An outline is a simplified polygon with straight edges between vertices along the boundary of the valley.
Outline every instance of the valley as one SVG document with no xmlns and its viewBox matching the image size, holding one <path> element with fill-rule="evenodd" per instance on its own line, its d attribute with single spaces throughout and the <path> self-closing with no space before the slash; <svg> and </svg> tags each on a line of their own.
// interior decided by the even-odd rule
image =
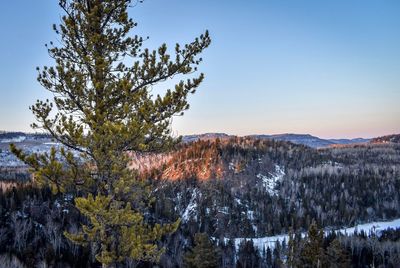
<svg viewBox="0 0 400 268">
<path fill-rule="evenodd" d="M 250 250 L 244 256 L 253 256 L 263 268 L 267 261 L 267 251 L 277 253 L 282 261 L 286 255 L 291 232 L 297 235 L 296 241 L 301 244 L 306 238 L 307 231 L 313 223 L 323 229 L 328 243 L 333 236 L 337 237 L 345 249 L 354 252 L 370 247 L 357 241 L 364 239 L 387 239 L 387 233 L 399 229 L 400 207 L 400 144 L 395 142 L 368 142 L 318 148 L 268 138 L 217 136 L 207 135 L 202 138 L 193 138 L 180 144 L 172 151 L 165 154 L 148 154 L 132 155 L 131 169 L 138 170 L 141 178 L 151 184 L 155 201 L 148 212 L 151 219 L 163 222 L 169 222 L 181 219 L 180 227 L 173 235 L 162 241 L 168 250 L 161 259 L 161 264 L 167 267 L 181 264 L 184 255 L 192 245 L 195 233 L 205 233 L 215 241 L 225 268 L 244 261 L 243 250 Z M 24 179 L 9 176 L 2 183 L 13 183 L 13 187 L 5 188 L 0 194 L 2 206 L 0 240 L 13 242 L 2 246 L 3 251 L 16 251 L 18 258 L 25 259 L 28 250 L 45 246 L 39 241 L 49 241 L 55 251 L 71 252 L 61 257 L 60 262 L 71 262 L 73 256 L 79 256 L 82 260 L 86 258 L 83 251 L 72 252 L 71 246 L 57 230 L 64 228 L 76 230 L 79 215 L 72 207 L 73 194 L 52 196 L 47 189 L 37 189 Z M 44 152 L 53 144 L 51 140 L 12 137 L 14 143 L 32 151 Z M 22 164 L 3 158 L 3 176 L 18 171 L 27 174 L 27 168 Z M 391 239 L 381 243 L 393 243 L 394 250 L 400 245 L 400 241 Z M 362 264 L 364 260 L 357 258 L 352 261 Z M 13 233 L 18 231 L 21 235 L 12 239 Z M 390 252 L 389 257 L 398 256 L 396 252 Z M 277 255 L 269 259 L 279 261 Z M 2 141 L 3 146 L 10 140 Z M 39 226 L 47 226 L 45 231 Z"/>
</svg>

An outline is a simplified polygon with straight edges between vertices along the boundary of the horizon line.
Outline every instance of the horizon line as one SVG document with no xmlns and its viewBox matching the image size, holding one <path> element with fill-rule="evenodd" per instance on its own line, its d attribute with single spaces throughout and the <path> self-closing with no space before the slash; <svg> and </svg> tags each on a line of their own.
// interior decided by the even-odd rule
<svg viewBox="0 0 400 268">
<path fill-rule="evenodd" d="M 209 131 L 208 131 L 200 133 L 196 133 L 177 135 L 178 136 L 195 136 L 211 134 L 221 134 L 229 136 L 243 137 L 256 136 L 267 135 L 265 136 L 284 135 L 307 135 L 318 138 L 323 139 L 331 140 L 340 139 L 347 139 L 351 140 L 356 139 L 372 139 L 374 138 L 400 134 L 400 133 L 390 133 L 382 135 L 365 137 L 361 136 L 354 137 L 342 136 L 329 137 L 323 136 L 319 136 L 311 133 L 302 133 L 288 132 L 274 133 L 244 134 L 246 135 L 233 134 L 225 132 Z M 43 132 L 39 131 L 35 132 L 35 131 L 13 130 L 0 130 L 0 134 L 3 133 L 15 133 L 20 132 L 26 134 L 50 134 L 44 131 Z"/>
</svg>

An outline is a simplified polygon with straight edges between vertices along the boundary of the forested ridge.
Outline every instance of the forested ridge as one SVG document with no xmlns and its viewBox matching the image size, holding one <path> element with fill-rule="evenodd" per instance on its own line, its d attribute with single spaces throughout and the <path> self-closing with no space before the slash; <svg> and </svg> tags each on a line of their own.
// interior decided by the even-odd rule
<svg viewBox="0 0 400 268">
<path fill-rule="evenodd" d="M 144 169 L 141 175 L 152 185 L 154 201 L 146 217 L 149 222 L 169 222 L 181 219 L 180 227 L 173 235 L 164 238 L 163 243 L 167 250 L 161 259 L 161 266 L 168 267 L 190 266 L 185 258 L 194 246 L 195 234 L 205 233 L 208 239 L 212 239 L 219 267 L 279 267 L 287 265 L 288 241 L 260 252 L 250 241 L 235 248 L 234 238 L 254 238 L 289 233 L 305 233 L 313 223 L 320 228 L 325 227 L 335 228 L 373 221 L 400 218 L 399 194 L 400 184 L 400 146 L 396 143 L 357 145 L 319 150 L 286 142 L 248 138 L 232 138 L 227 140 L 204 140 L 180 145 L 166 157 L 159 156 L 155 159 L 163 159 L 157 167 Z M 0 234 L 2 258 L 12 257 L 28 267 L 44 263 L 57 266 L 99 266 L 90 249 L 74 245 L 63 236 L 62 230 L 77 231 L 80 227 L 81 215 L 72 205 L 74 193 L 52 195 L 48 188 L 39 189 L 30 184 L 22 184 L 1 192 L 1 222 Z M 347 261 L 355 267 L 364 267 L 373 263 L 394 267 L 399 255 L 398 232 L 394 230 L 379 234 L 360 234 L 356 236 L 338 236 L 335 247 L 339 247 L 348 257 Z M 296 250 L 299 268 L 307 262 L 303 252 L 308 240 L 297 235 Z M 322 245 L 325 261 L 328 261 L 328 249 L 334 238 L 330 235 L 324 237 Z M 378 247 L 383 253 L 383 257 L 373 258 Z M 141 262 L 134 264 L 141 266 L 152 265 Z"/>
</svg>

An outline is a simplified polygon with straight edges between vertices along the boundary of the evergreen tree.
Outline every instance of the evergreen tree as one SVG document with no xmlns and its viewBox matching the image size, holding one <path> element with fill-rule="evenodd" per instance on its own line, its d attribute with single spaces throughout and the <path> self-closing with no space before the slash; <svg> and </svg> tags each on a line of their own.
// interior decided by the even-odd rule
<svg viewBox="0 0 400 268">
<path fill-rule="evenodd" d="M 280 254 L 281 250 L 280 242 L 278 241 L 276 241 L 274 250 L 273 251 L 273 259 L 274 259 L 272 268 L 278 268 L 283 267 L 283 262 L 282 262 Z"/>
<path fill-rule="evenodd" d="M 296 254 L 298 247 L 297 243 L 296 242 L 295 235 L 292 228 L 289 231 L 289 237 L 288 246 L 287 259 L 286 263 L 288 267 L 288 268 L 292 268 L 295 267 L 296 259 Z"/>
<path fill-rule="evenodd" d="M 60 25 L 52 27 L 59 36 L 60 44 L 57 48 L 52 42 L 47 46 L 50 57 L 54 59 L 56 66 L 39 69 L 38 81 L 43 87 L 54 95 L 53 101 L 39 101 L 30 108 L 38 121 L 31 126 L 36 129 L 43 129 L 51 134 L 54 140 L 64 145 L 61 149 L 52 148 L 51 153 L 27 155 L 13 145 L 11 149 L 19 158 L 31 166 L 37 183 L 50 186 L 54 193 L 72 192 L 76 194 L 75 206 L 87 219 L 80 233 L 65 233 L 68 238 L 77 243 L 87 245 L 96 250 L 96 259 L 105 266 L 114 266 L 129 259 L 157 261 L 164 250 L 156 246 L 162 235 L 175 231 L 179 223 L 161 225 L 149 223 L 145 216 L 146 209 L 152 200 L 148 184 L 135 172 L 129 169 L 129 157 L 131 153 L 160 151 L 170 149 L 178 140 L 170 136 L 170 125 L 172 116 L 182 114 L 188 107 L 187 96 L 195 91 L 204 78 L 204 74 L 179 81 L 174 87 L 157 96 L 151 95 L 151 87 L 172 77 L 177 78 L 194 73 L 202 59 L 197 56 L 211 43 L 207 32 L 183 47 L 177 44 L 172 56 L 168 52 L 165 44 L 153 51 L 141 48 L 145 39 L 137 35 L 131 36 L 130 31 L 138 25 L 126 13 L 133 0 L 60 0 L 59 5 L 65 14 Z"/>
<path fill-rule="evenodd" d="M 219 256 L 218 252 L 216 248 L 210 240 L 206 233 L 197 233 L 195 236 L 195 245 L 193 249 L 187 252 L 184 257 L 184 267 L 191 268 L 210 268 L 219 267 Z"/>
<path fill-rule="evenodd" d="M 328 248 L 327 249 L 327 257 L 329 265 L 330 268 L 341 268 L 350 267 L 350 260 L 348 255 L 341 244 L 338 239 L 334 239 L 330 244 Z"/>
<path fill-rule="evenodd" d="M 250 241 L 242 241 L 239 247 L 238 257 L 236 265 L 237 267 L 250 268 L 255 268 L 260 266 L 261 257 L 260 256 L 258 249 L 254 247 L 254 244 L 252 240 L 248 240 Z"/>
<path fill-rule="evenodd" d="M 314 220 L 309 228 L 307 238 L 301 253 L 300 260 L 300 267 L 315 267 L 317 268 L 322 267 L 326 267 L 326 258 L 323 246 L 323 230 L 318 227 Z"/>
<path fill-rule="evenodd" d="M 266 256 L 266 263 L 267 267 L 272 267 L 273 262 L 272 259 L 272 253 L 270 247 L 267 247 Z"/>
</svg>

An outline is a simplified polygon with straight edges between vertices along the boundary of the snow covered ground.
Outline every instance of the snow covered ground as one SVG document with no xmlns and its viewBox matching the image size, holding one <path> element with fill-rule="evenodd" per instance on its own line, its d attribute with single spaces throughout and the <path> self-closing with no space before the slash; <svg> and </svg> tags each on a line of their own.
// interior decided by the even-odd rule
<svg viewBox="0 0 400 268">
<path fill-rule="evenodd" d="M 400 228 L 400 219 L 394 219 L 396 220 L 388 221 L 374 222 L 356 225 L 357 226 L 345 228 L 337 230 L 334 232 L 345 234 L 352 234 L 355 232 L 359 232 L 363 231 L 368 234 L 371 232 L 372 233 L 378 234 L 382 231 L 391 228 Z M 328 230 L 327 229 L 326 233 L 330 231 Z"/>
<path fill-rule="evenodd" d="M 201 194 L 198 189 L 194 189 L 189 203 L 185 210 L 181 216 L 183 222 L 185 222 L 189 221 L 190 218 L 195 217 L 198 215 L 196 214 L 197 208 L 197 202 L 196 202 L 199 195 Z"/>
<path fill-rule="evenodd" d="M 359 233 L 359 232 L 363 231 L 368 234 L 371 233 L 379 234 L 382 231 L 390 228 L 394 229 L 396 228 L 400 228 L 400 218 L 390 221 L 384 221 L 367 223 L 361 224 L 351 227 L 343 228 L 335 230 L 331 228 L 327 228 L 324 230 L 326 234 L 334 230 L 337 233 L 345 234 L 350 235 L 355 232 Z M 287 243 L 289 239 L 288 234 L 284 234 L 280 235 L 270 236 L 258 238 L 233 238 L 236 250 L 237 251 L 239 250 L 239 246 L 241 242 L 245 240 L 248 241 L 253 240 L 254 246 L 258 248 L 261 253 L 264 248 L 266 250 L 269 246 L 271 250 L 274 248 L 277 242 L 281 243 L 285 240 Z M 303 238 L 307 233 L 302 233 Z"/>
<path fill-rule="evenodd" d="M 52 141 L 49 137 L 39 137 L 32 135 L 28 135 L 22 136 L 22 135 L 10 138 L 0 138 L 0 168 L 11 168 L 26 167 L 26 165 L 22 162 L 10 151 L 9 147 L 10 143 L 15 143 L 18 149 L 22 149 L 25 153 L 30 154 L 36 153 L 38 154 L 42 154 L 50 152 L 51 148 L 54 147 L 58 150 L 63 146 L 60 143 Z M 77 152 L 73 152 L 76 157 L 80 157 Z"/>
<path fill-rule="evenodd" d="M 20 136 L 16 137 L 8 139 L 2 139 L 1 138 L 0 143 L 19 143 L 25 140 L 27 138 L 24 136 Z"/>
<path fill-rule="evenodd" d="M 261 179 L 264 187 L 268 193 L 272 196 L 274 195 L 278 195 L 278 190 L 277 192 L 276 187 L 279 181 L 281 181 L 285 174 L 284 169 L 278 165 L 275 165 L 275 172 L 270 172 L 269 171 L 267 175 L 260 174 L 262 173 L 257 174 L 257 178 Z"/>
<path fill-rule="evenodd" d="M 44 144 L 32 145 L 34 146 L 28 145 L 22 145 L 22 146 L 17 144 L 17 147 L 23 150 L 25 153 L 30 154 L 35 153 L 42 154 L 47 153 L 50 151 L 51 147 L 56 147 L 57 149 L 61 147 L 61 145 L 57 143 L 42 143 Z M 1 151 L 0 152 L 0 167 L 14 167 L 25 166 L 25 164 L 18 159 L 15 155 L 8 150 L 3 150 Z"/>
</svg>

